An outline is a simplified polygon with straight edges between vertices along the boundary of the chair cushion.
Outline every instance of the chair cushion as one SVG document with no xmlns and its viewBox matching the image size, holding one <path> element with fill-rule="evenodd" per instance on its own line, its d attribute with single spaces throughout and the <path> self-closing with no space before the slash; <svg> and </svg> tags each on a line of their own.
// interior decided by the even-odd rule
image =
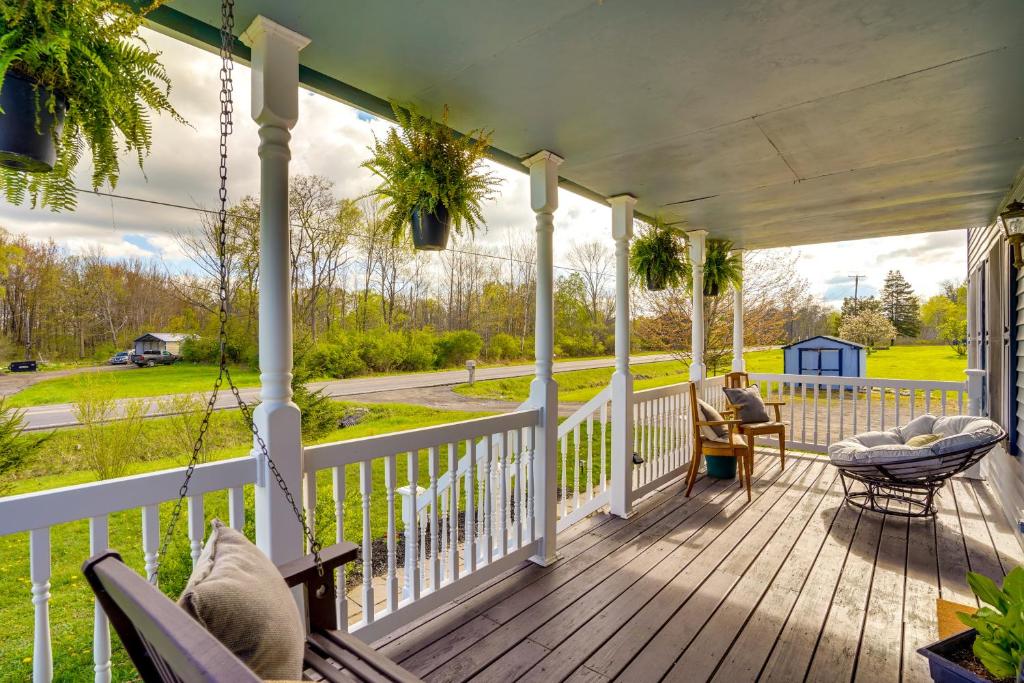
<svg viewBox="0 0 1024 683">
<path fill-rule="evenodd" d="M 725 425 L 716 425 L 708 426 L 702 425 L 700 428 L 701 434 L 704 438 L 714 441 L 728 442 L 728 427 Z M 720 413 L 713 407 L 702 399 L 697 399 L 698 410 L 701 414 L 698 419 L 701 421 L 707 421 L 716 422 L 724 419 Z"/>
<path fill-rule="evenodd" d="M 292 593 L 273 563 L 241 533 L 214 519 L 211 523 L 211 533 L 179 601 L 182 607 L 239 658 L 258 676 L 264 679 L 300 679 L 302 674 L 305 636 L 305 629 Z"/>
<path fill-rule="evenodd" d="M 745 423 L 740 427 L 745 430 L 749 429 L 753 431 L 763 429 L 779 429 L 784 428 L 786 423 L 778 421 L 767 421 L 765 422 Z"/>
<path fill-rule="evenodd" d="M 924 414 L 906 425 L 884 432 L 868 432 L 856 435 L 830 445 L 828 451 L 831 461 L 837 466 L 861 464 L 883 464 L 918 458 L 931 454 L 933 458 L 914 463 L 914 471 L 925 471 L 931 463 L 937 466 L 942 464 L 946 455 L 973 446 L 989 443 L 1003 432 L 996 423 L 986 418 L 973 416 L 955 416 L 939 417 Z M 923 445 L 920 437 L 939 434 L 939 438 Z"/>
<path fill-rule="evenodd" d="M 919 434 L 921 435 L 914 436 L 907 440 L 905 445 L 912 447 L 920 447 L 927 446 L 942 438 L 942 435 L 938 434 Z"/>
<path fill-rule="evenodd" d="M 758 386 L 755 384 L 745 388 L 722 388 L 728 400 L 737 410 L 736 418 L 743 423 L 758 423 L 771 421 L 760 393 Z"/>
<path fill-rule="evenodd" d="M 729 437 L 727 436 L 722 438 L 710 439 L 704 438 L 703 441 L 708 444 L 714 446 L 719 445 L 717 446 L 725 445 L 730 443 Z M 739 446 L 746 447 L 747 443 L 745 439 L 742 435 L 733 433 L 731 444 L 735 446 Z"/>
</svg>

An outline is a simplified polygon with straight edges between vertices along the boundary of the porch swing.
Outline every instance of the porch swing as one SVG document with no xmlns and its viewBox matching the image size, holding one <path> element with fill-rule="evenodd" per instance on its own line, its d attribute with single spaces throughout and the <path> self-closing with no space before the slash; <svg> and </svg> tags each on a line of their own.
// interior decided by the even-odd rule
<svg viewBox="0 0 1024 683">
<path fill-rule="evenodd" d="M 163 559 L 174 533 L 203 444 L 218 394 L 225 380 L 259 450 L 296 517 L 311 554 L 277 567 L 240 533 L 214 522 L 208 546 L 216 535 L 227 536 L 221 555 L 228 555 L 233 546 L 241 559 L 209 571 L 219 571 L 223 581 L 225 571 L 256 565 L 266 569 L 266 586 L 258 583 L 256 593 L 283 592 L 285 605 L 291 605 L 291 588 L 302 587 L 308 628 L 302 648 L 301 674 L 328 681 L 395 681 L 410 682 L 420 680 L 347 633 L 337 617 L 335 570 L 357 558 L 357 545 L 345 541 L 322 549 L 271 456 L 248 407 L 232 379 L 226 356 L 227 327 L 226 246 L 227 196 L 227 138 L 232 129 L 233 0 L 222 0 L 221 46 L 220 176 L 218 225 L 219 291 L 219 369 L 157 558 Z M 84 562 L 83 571 L 99 603 L 109 619 L 143 681 L 168 683 L 182 681 L 244 682 L 262 680 L 242 658 L 253 654 L 246 648 L 236 647 L 234 652 L 190 614 L 167 598 L 157 587 L 159 564 L 149 582 L 126 566 L 118 553 L 108 549 Z M 246 628 L 237 624 L 238 616 L 227 603 L 221 606 L 229 627 Z M 247 632 L 243 639 L 258 648 L 265 634 Z M 251 577 L 235 575 L 235 584 Z M 215 567 L 212 551 L 207 559 L 211 567 Z"/>
</svg>

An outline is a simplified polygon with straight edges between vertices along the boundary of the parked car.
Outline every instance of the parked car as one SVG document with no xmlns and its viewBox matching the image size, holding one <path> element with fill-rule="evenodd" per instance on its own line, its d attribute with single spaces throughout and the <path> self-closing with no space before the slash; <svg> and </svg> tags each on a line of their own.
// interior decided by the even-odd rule
<svg viewBox="0 0 1024 683">
<path fill-rule="evenodd" d="M 108 363 L 111 365 L 128 365 L 131 361 L 132 351 L 122 351 L 117 353 L 109 359 Z"/>
<path fill-rule="evenodd" d="M 131 354 L 130 361 L 140 367 L 152 367 L 156 365 L 171 365 L 181 357 L 168 351 L 148 350 L 140 354 L 136 353 Z"/>
</svg>

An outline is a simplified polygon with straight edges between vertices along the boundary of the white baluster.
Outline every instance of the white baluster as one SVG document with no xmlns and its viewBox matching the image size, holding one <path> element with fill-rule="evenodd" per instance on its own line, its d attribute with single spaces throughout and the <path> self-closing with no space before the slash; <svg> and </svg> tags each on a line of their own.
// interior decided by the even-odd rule
<svg viewBox="0 0 1024 683">
<path fill-rule="evenodd" d="M 832 405 L 832 384 L 827 384 L 826 389 L 826 446 L 832 443 L 831 438 L 831 427 Z"/>
<path fill-rule="evenodd" d="M 336 543 L 344 542 L 346 488 L 345 467 L 341 466 L 332 468 L 332 490 L 336 529 L 335 538 Z M 344 565 L 337 570 L 336 581 L 337 588 L 336 595 L 336 608 L 338 628 L 345 632 L 348 627 L 348 598 L 346 570 Z M 389 510 L 393 517 L 393 506 L 389 506 Z"/>
<path fill-rule="evenodd" d="M 845 438 L 845 407 L 846 389 L 844 384 L 839 387 L 839 439 L 841 440 Z"/>
<path fill-rule="evenodd" d="M 567 507 L 568 493 L 567 484 L 568 480 L 567 469 L 567 447 L 568 433 L 561 438 L 561 445 L 562 471 L 561 475 L 562 483 L 562 492 L 560 504 L 560 517 L 565 517 L 567 514 Z"/>
<path fill-rule="evenodd" d="M 418 574 L 421 586 L 421 593 L 428 590 L 427 551 L 427 540 L 426 536 L 427 530 L 427 516 L 425 508 L 421 508 L 418 513 L 418 520 L 420 536 L 419 547 L 420 553 L 418 567 Z"/>
<path fill-rule="evenodd" d="M 420 575 L 417 566 L 418 523 L 419 519 L 418 508 L 418 497 L 419 491 L 418 480 L 419 476 L 418 467 L 418 451 L 409 451 L 407 455 L 408 485 L 409 494 L 405 497 L 409 504 L 409 515 L 404 521 L 406 525 L 406 546 L 405 550 L 406 564 L 406 583 L 410 585 L 409 596 L 414 600 L 419 600 L 421 591 Z"/>
<path fill-rule="evenodd" d="M 476 569 L 477 552 L 476 547 L 476 516 L 475 483 L 477 467 L 475 445 L 471 439 L 467 439 L 465 445 L 468 467 L 464 477 L 466 496 L 464 527 L 465 533 L 465 560 L 467 572 L 472 574 Z"/>
<path fill-rule="evenodd" d="M 447 575 L 449 552 L 449 547 L 448 543 L 449 535 L 448 527 L 449 523 L 449 509 L 447 491 L 441 494 L 439 499 L 440 505 L 439 527 L 438 536 L 440 548 L 439 554 L 441 565 L 441 571 L 438 586 L 443 585 L 447 579 Z"/>
<path fill-rule="evenodd" d="M 514 471 L 515 483 L 512 498 L 514 514 L 513 529 L 514 544 L 516 548 L 522 547 L 522 519 L 524 511 L 524 495 L 525 491 L 524 482 L 523 436 L 522 429 L 517 429 L 513 432 L 514 436 L 515 467 Z"/>
<path fill-rule="evenodd" d="M 111 646 L 108 620 L 99 601 L 94 599 L 94 626 L 93 643 L 94 677 L 95 683 L 108 683 L 111 679 Z M 105 516 L 95 517 L 89 519 L 90 533 L 90 555 L 94 556 L 109 548 L 108 518 Z"/>
<path fill-rule="evenodd" d="M 819 385 L 816 380 L 813 386 L 813 420 L 814 424 L 813 429 L 813 442 L 816 446 L 819 442 L 818 438 L 819 430 Z"/>
<path fill-rule="evenodd" d="M 852 394 L 852 415 L 853 419 L 852 430 L 854 434 L 858 433 L 858 398 L 860 391 L 860 387 L 854 384 Z"/>
<path fill-rule="evenodd" d="M 33 683 L 48 683 L 52 680 L 53 668 L 49 613 L 51 566 L 50 528 L 30 530 L 30 576 L 32 600 L 34 606 Z"/>
<path fill-rule="evenodd" d="M 508 554 L 508 531 L 507 518 L 508 510 L 507 497 L 508 493 L 506 476 L 508 452 L 508 434 L 505 430 L 500 433 L 499 448 L 499 455 L 498 466 L 500 477 L 498 523 L 499 546 L 502 558 Z"/>
<path fill-rule="evenodd" d="M 396 548 L 397 540 L 395 500 L 395 493 L 397 485 L 397 455 L 388 455 L 385 460 L 385 480 L 388 518 L 387 527 L 387 574 L 386 581 L 388 601 L 387 605 L 389 613 L 398 609 L 399 595 L 397 572 Z"/>
<path fill-rule="evenodd" d="M 452 582 L 458 580 L 459 574 L 459 561 L 458 538 L 459 521 L 458 514 L 458 495 L 459 491 L 458 472 L 458 447 L 456 443 L 449 443 L 448 448 L 448 467 L 450 479 L 448 490 L 448 495 L 450 499 L 449 510 L 450 517 L 449 530 L 450 537 L 448 562 L 449 566 L 449 575 Z"/>
<path fill-rule="evenodd" d="M 885 431 L 886 427 L 886 418 L 887 408 L 886 404 L 887 400 L 887 390 L 884 386 L 880 388 L 879 415 L 880 413 L 880 431 Z"/>
<path fill-rule="evenodd" d="M 309 471 L 304 473 L 303 478 L 303 500 L 304 512 L 306 516 L 306 522 L 315 535 L 317 527 L 316 522 L 317 493 L 316 472 Z M 306 549 L 306 553 L 311 553 L 312 549 L 308 538 L 306 538 L 304 544 Z"/>
<path fill-rule="evenodd" d="M 898 387 L 893 390 L 895 405 L 895 423 L 897 426 L 901 424 L 900 416 L 901 412 L 901 406 L 902 390 Z"/>
<path fill-rule="evenodd" d="M 202 550 L 204 534 L 205 520 L 203 498 L 201 494 L 194 496 L 189 496 L 187 500 L 188 526 L 188 535 L 190 542 L 190 547 L 192 563 L 194 569 Z"/>
<path fill-rule="evenodd" d="M 932 391 L 927 389 L 924 393 L 925 399 L 925 412 L 929 414 L 931 413 L 931 409 Z"/>
<path fill-rule="evenodd" d="M 363 571 L 363 617 L 364 623 L 369 624 L 374 621 L 375 611 L 375 602 L 373 585 L 372 544 L 372 531 L 370 521 L 370 517 L 372 486 L 372 461 L 366 460 L 360 462 L 360 487 L 362 514 L 362 549 Z"/>
<path fill-rule="evenodd" d="M 600 414 L 600 433 L 601 437 L 600 446 L 600 484 L 602 493 L 607 491 L 608 485 L 606 469 L 607 449 L 606 445 L 607 433 L 607 421 L 608 403 L 606 401 L 601 403 Z"/>
<path fill-rule="evenodd" d="M 492 434 L 487 434 L 486 439 L 486 453 L 483 465 L 483 478 L 484 488 L 482 500 L 483 510 L 483 546 L 481 550 L 485 564 L 489 564 L 493 558 L 492 518 L 493 512 L 492 475 L 492 459 L 494 446 Z"/>
<path fill-rule="evenodd" d="M 244 530 L 245 523 L 244 491 L 241 487 L 228 489 L 228 502 L 229 524 L 231 528 L 241 532 Z"/>
<path fill-rule="evenodd" d="M 441 587 L 441 560 L 439 552 L 439 503 L 437 483 L 439 471 L 439 446 L 434 445 L 428 449 L 428 467 L 430 483 L 430 518 L 429 522 L 431 562 L 431 587 L 436 591 Z"/>
<path fill-rule="evenodd" d="M 142 508 L 142 538 L 145 568 L 147 579 L 152 581 L 158 569 L 159 564 L 160 522 L 158 505 L 150 505 Z"/>
<path fill-rule="evenodd" d="M 581 432 L 580 425 L 578 422 L 573 429 L 574 450 L 575 454 L 572 465 L 574 485 L 573 498 L 573 509 L 576 510 L 580 508 L 580 472 L 581 450 Z"/>
<path fill-rule="evenodd" d="M 801 441 L 807 444 L 806 425 L 807 399 L 807 387 L 806 383 L 801 383 Z"/>
</svg>

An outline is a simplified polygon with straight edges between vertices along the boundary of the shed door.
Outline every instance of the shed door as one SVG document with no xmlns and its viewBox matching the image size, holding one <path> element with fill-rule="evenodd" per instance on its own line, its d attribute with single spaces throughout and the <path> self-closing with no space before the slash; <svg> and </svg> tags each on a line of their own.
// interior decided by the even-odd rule
<svg viewBox="0 0 1024 683">
<path fill-rule="evenodd" d="M 800 349 L 800 365 L 799 374 L 833 376 L 841 376 L 841 349 Z"/>
</svg>

